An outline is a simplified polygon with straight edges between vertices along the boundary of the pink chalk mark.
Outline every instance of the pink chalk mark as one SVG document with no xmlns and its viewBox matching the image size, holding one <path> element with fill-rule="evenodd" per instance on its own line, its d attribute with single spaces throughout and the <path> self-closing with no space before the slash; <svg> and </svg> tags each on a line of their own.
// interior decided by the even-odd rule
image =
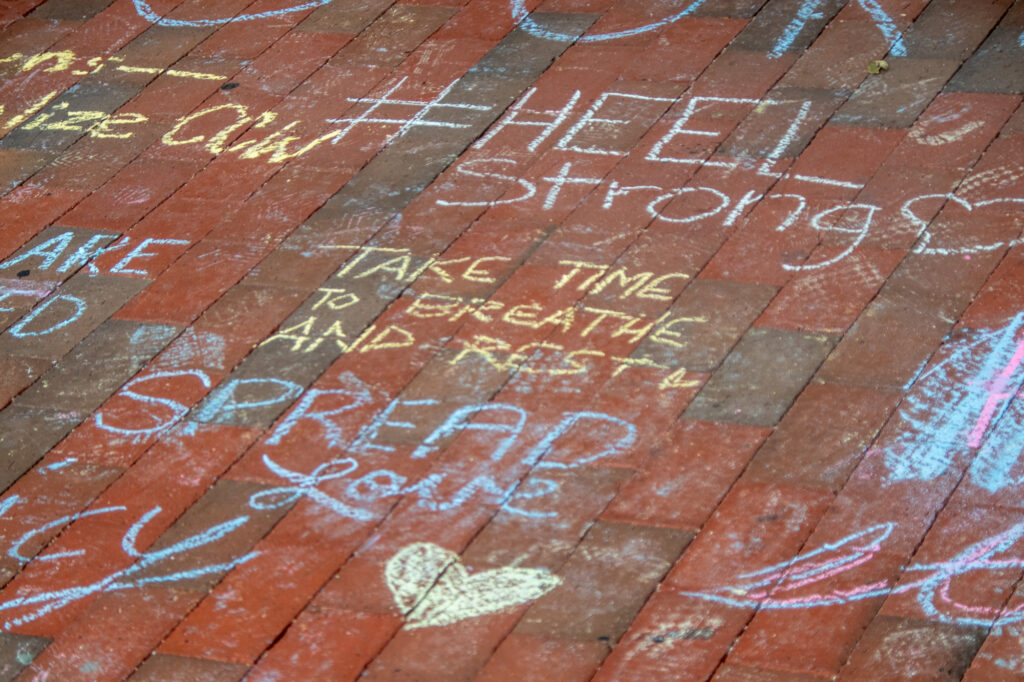
<svg viewBox="0 0 1024 682">
<path fill-rule="evenodd" d="M 1012 393 L 1007 393 L 1006 389 L 1011 377 L 1024 360 L 1024 339 L 1018 346 L 1011 360 L 993 380 L 989 388 L 989 396 L 979 417 L 968 438 L 969 447 L 979 447 L 994 415 L 998 404 L 1008 398 L 1012 397 Z"/>
</svg>

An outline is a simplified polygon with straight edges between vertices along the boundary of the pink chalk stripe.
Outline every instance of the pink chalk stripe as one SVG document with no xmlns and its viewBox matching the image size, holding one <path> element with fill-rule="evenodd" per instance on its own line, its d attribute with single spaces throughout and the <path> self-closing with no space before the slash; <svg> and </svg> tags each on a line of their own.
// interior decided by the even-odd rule
<svg viewBox="0 0 1024 682">
<path fill-rule="evenodd" d="M 979 447 L 994 415 L 998 404 L 1012 395 L 1005 392 L 1005 391 L 1011 377 L 1024 360 L 1024 341 L 1022 339 L 1010 361 L 999 374 L 995 377 L 989 390 L 989 396 L 979 417 L 968 438 L 969 447 Z"/>
</svg>

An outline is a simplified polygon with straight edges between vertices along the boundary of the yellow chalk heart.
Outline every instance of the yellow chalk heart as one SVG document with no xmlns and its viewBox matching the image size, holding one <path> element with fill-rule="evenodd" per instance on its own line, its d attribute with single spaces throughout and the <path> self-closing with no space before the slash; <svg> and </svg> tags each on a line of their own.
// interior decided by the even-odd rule
<svg viewBox="0 0 1024 682">
<path fill-rule="evenodd" d="M 467 619 L 497 612 L 539 598 L 560 584 L 561 579 L 545 570 L 507 567 L 485 571 L 470 575 L 461 562 L 457 554 L 432 543 L 413 543 L 400 550 L 386 563 L 385 579 L 398 608 L 406 617 L 406 629 L 449 625 Z"/>
</svg>

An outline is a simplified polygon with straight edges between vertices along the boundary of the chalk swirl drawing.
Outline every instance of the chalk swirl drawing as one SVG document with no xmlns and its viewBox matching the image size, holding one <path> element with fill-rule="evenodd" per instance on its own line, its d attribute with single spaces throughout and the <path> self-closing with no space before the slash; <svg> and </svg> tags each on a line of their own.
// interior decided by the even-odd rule
<svg viewBox="0 0 1024 682">
<path fill-rule="evenodd" d="M 771 59 L 778 58 L 791 47 L 812 20 L 822 18 L 818 8 L 824 0 L 803 0 L 767 55 Z M 586 35 L 579 38 L 578 42 L 594 42 L 611 40 L 633 36 L 658 29 L 677 22 L 698 10 L 707 0 L 693 0 L 683 10 L 662 19 L 622 30 Z M 865 11 L 877 28 L 890 43 L 890 52 L 895 56 L 906 56 L 907 52 L 899 27 L 876 0 L 855 0 L 857 4 Z M 524 0 L 509 0 L 509 8 L 511 16 L 521 28 L 536 37 L 559 40 L 572 40 L 575 36 L 543 28 L 533 21 Z"/>
<path fill-rule="evenodd" d="M 874 558 L 897 524 L 890 522 L 872 526 L 790 560 L 738 576 L 738 582 L 702 592 L 680 592 L 684 595 L 737 607 L 776 610 L 830 606 L 898 594 L 916 592 L 918 605 L 929 618 L 948 623 L 989 627 L 1000 627 L 1024 620 L 1024 604 L 1004 609 L 965 604 L 952 596 L 953 580 L 980 571 L 1017 570 L 1024 568 L 1024 558 L 1019 557 L 1021 549 L 1011 552 L 1024 536 L 1024 523 L 1019 523 L 1006 530 L 979 541 L 946 561 L 908 566 L 904 571 L 905 581 L 894 586 L 886 580 L 867 583 L 847 589 L 832 588 L 825 591 L 804 588 L 821 584 L 853 570 Z"/>
<path fill-rule="evenodd" d="M 560 578 L 542 569 L 506 567 L 485 571 L 470 575 L 461 562 L 458 554 L 432 543 L 418 542 L 406 546 L 389 559 L 385 568 L 385 579 L 397 607 L 406 617 L 405 629 L 411 629 L 449 625 L 463 620 L 494 613 L 537 599 L 561 584 Z"/>
<path fill-rule="evenodd" d="M 577 42 L 593 42 L 611 40 L 632 36 L 651 31 L 676 22 L 697 10 L 707 0 L 693 0 L 686 8 L 668 17 L 632 28 L 608 33 L 587 35 L 579 38 Z M 512 17 L 521 28 L 536 37 L 558 40 L 569 40 L 575 36 L 543 28 L 533 21 L 525 5 L 525 0 L 509 0 L 509 9 Z"/>
<path fill-rule="evenodd" d="M 170 19 L 162 16 L 155 12 L 146 0 L 132 0 L 136 10 L 141 17 L 155 24 L 167 27 L 207 27 L 236 22 L 257 20 L 279 16 L 290 13 L 303 11 L 316 8 L 330 3 L 334 0 L 311 0 L 293 6 L 280 9 L 221 18 L 188 20 Z"/>
</svg>

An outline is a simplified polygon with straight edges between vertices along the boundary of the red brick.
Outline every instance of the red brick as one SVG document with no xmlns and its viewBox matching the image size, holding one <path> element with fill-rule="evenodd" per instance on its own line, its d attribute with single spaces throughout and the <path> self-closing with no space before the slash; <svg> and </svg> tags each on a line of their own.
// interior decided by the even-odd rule
<svg viewBox="0 0 1024 682">
<path fill-rule="evenodd" d="M 50 187 L 30 182 L 23 184 L 0 199 L 0 204 L 7 221 L 3 236 L 0 240 L 0 254 L 5 259 L 84 197 L 86 193 L 80 190 L 69 190 L 57 187 Z"/>
<path fill-rule="evenodd" d="M 985 286 L 964 313 L 960 322 L 963 326 L 971 328 L 998 328 L 1004 326 L 1019 309 L 1015 302 L 1020 300 L 1024 293 L 1024 247 L 1018 246 L 1009 250 L 1004 258 L 992 273 Z"/>
<path fill-rule="evenodd" d="M 743 629 L 751 612 L 661 590 L 654 594 L 595 676 L 595 681 L 626 680 L 630 682 L 657 679 L 671 679 L 683 672 L 695 679 L 706 679 L 713 673 L 730 647 L 733 640 Z"/>
<path fill-rule="evenodd" d="M 227 662 L 253 664 L 288 626 L 304 606 L 356 548 L 366 539 L 369 529 L 360 523 L 348 522 L 340 517 L 324 517 L 326 509 L 314 503 L 306 502 L 284 518 L 254 549 L 259 555 L 230 573 L 176 628 L 158 648 L 161 653 L 214 659 Z M 267 583 L 267 575 L 278 576 L 269 590 Z"/>
<path fill-rule="evenodd" d="M 803 543 L 833 497 L 829 493 L 786 486 L 739 483 L 734 486 L 665 580 L 664 587 L 685 590 L 708 590 L 738 581 L 740 575 L 789 560 Z"/>
<path fill-rule="evenodd" d="M 946 167 L 966 170 L 979 158 L 1020 103 L 1019 96 L 968 93 L 944 93 L 937 96 L 917 120 L 908 135 L 892 154 L 891 162 L 907 167 Z"/>
<path fill-rule="evenodd" d="M 485 682 L 542 682 L 553 678 L 567 682 L 590 680 L 607 653 L 608 645 L 604 643 L 566 640 L 513 633 L 504 639 L 475 679 Z"/>
<path fill-rule="evenodd" d="M 643 605 L 693 537 L 691 532 L 669 529 L 600 522 L 593 526 L 559 573 L 563 582 L 529 608 L 516 628 L 516 633 L 563 637 L 589 641 L 617 642 L 627 630 Z M 601 595 L 600 599 L 592 599 L 595 594 Z"/>
<path fill-rule="evenodd" d="M 469 619 L 443 627 L 426 627 L 414 630 L 400 629 L 367 667 L 367 675 L 384 677 L 398 681 L 442 682 L 460 680 L 472 680 L 490 656 L 497 642 L 501 641 L 520 614 L 522 608 L 481 618 Z M 452 656 L 449 646 L 452 641 L 459 641 L 459 656 Z"/>
<path fill-rule="evenodd" d="M 755 455 L 744 473 L 744 480 L 793 484 L 837 492 L 841 488 L 896 406 L 901 393 L 835 384 L 810 383 L 798 397 L 779 425 Z"/>
<path fill-rule="evenodd" d="M 356 677 L 390 639 L 401 621 L 393 616 L 359 612 L 329 607 L 316 606 L 309 608 L 298 617 L 285 634 L 267 653 L 250 675 L 252 680 L 267 681 L 296 675 L 310 679 L 334 676 L 342 678 Z"/>
<path fill-rule="evenodd" d="M 908 618 L 939 618 L 948 622 L 968 620 L 984 623 L 995 620 L 1014 591 L 1021 576 L 1020 567 L 989 567 L 968 571 L 962 575 L 953 575 L 930 593 L 923 589 L 900 591 L 899 587 L 909 586 L 929 576 L 929 572 L 914 571 L 915 567 L 933 565 L 944 562 L 973 561 L 980 544 L 1003 536 L 1019 522 L 1019 515 L 1016 511 L 996 509 L 947 507 L 938 516 L 905 571 L 896 592 L 887 599 L 881 610 L 884 615 Z M 1008 547 L 990 550 L 994 561 L 1020 552 L 1022 543 L 1012 537 L 1003 541 Z"/>
<path fill-rule="evenodd" d="M 150 588 L 112 592 L 99 597 L 76 621 L 72 623 L 33 661 L 31 669 L 36 679 L 45 679 L 48 675 L 60 679 L 73 679 L 83 674 L 97 678 L 121 678 L 131 673 L 163 637 L 173 624 L 185 614 L 194 603 L 194 596 L 162 588 Z"/>
<path fill-rule="evenodd" d="M 820 130 L 810 145 L 798 159 L 791 169 L 792 174 L 817 176 L 859 185 L 865 184 L 904 138 L 906 131 L 897 129 L 893 130 L 881 128 L 877 129 L 828 125 Z M 794 187 L 795 181 L 781 181 L 774 189 L 779 192 L 788 191 L 801 192 Z M 809 194 L 807 186 L 803 185 L 804 191 Z"/>
<path fill-rule="evenodd" d="M 1007 624 L 991 630 L 963 679 L 972 682 L 978 682 L 988 679 L 996 679 L 1019 680 L 1024 678 L 1024 642 L 1018 617 L 1023 607 L 1019 586 L 1015 595 L 1004 607 L 1003 616 Z"/>
<path fill-rule="evenodd" d="M 122 539 L 131 526 L 155 507 L 161 511 L 139 532 L 137 545 L 142 552 L 196 501 L 253 436 L 240 430 L 217 427 L 200 431 L 198 435 L 165 441 L 151 450 L 123 476 L 93 502 L 89 509 L 125 509 L 82 516 L 74 522 L 47 550 L 48 555 L 63 551 L 76 552 L 85 549 L 84 554 L 47 562 L 35 562 L 5 589 L 5 594 L 28 594 L 49 588 L 91 584 L 130 566 L 135 560 L 121 549 Z M 86 593 L 81 600 L 73 600 L 62 608 L 37 618 L 31 605 L 15 612 L 27 620 L 18 629 L 28 632 L 58 632 L 97 598 L 94 593 Z M 201 448 L 204 456 L 203 465 L 187 464 Z M 178 471 L 189 470 L 189 477 L 182 477 Z M 163 638 L 166 630 L 161 632 L 157 641 Z M 159 571 L 168 569 L 161 563 Z"/>
<path fill-rule="evenodd" d="M 845 10 L 829 23 L 821 34 L 780 81 L 782 85 L 800 87 L 816 87 L 837 90 L 854 90 L 868 75 L 866 68 L 866 55 L 882 55 L 888 50 L 887 42 L 875 23 L 862 16 L 855 16 L 853 11 Z"/>
<path fill-rule="evenodd" d="M 771 597 L 781 608 L 762 605 L 730 651 L 727 661 L 733 664 L 784 671 L 786 675 L 798 676 L 804 674 L 829 678 L 838 672 L 882 604 L 884 597 L 842 599 L 842 595 L 855 595 L 874 586 L 881 590 L 896 584 L 904 559 L 881 551 L 870 555 L 863 566 L 855 566 L 790 584 L 784 579 L 773 589 Z M 823 562 L 829 559 L 850 561 L 851 556 L 839 549 L 820 557 Z M 801 554 L 829 549 L 809 544 Z M 800 564 L 794 563 L 794 571 L 799 570 Z M 815 604 L 825 600 L 825 605 Z"/>
<path fill-rule="evenodd" d="M 897 680 L 918 676 L 925 679 L 944 680 L 956 680 L 961 678 L 984 639 L 984 629 L 918 620 L 879 616 L 871 624 L 839 676 L 839 680 Z"/>
<path fill-rule="evenodd" d="M 787 671 L 779 671 L 754 668 L 725 664 L 717 670 L 715 676 L 711 679 L 715 682 L 821 682 L 832 677 L 798 674 Z"/>
<path fill-rule="evenodd" d="M 691 90 L 692 94 L 705 96 L 760 99 L 794 63 L 796 56 L 792 54 L 786 54 L 776 59 L 771 59 L 767 55 L 750 50 L 738 49 L 734 47 L 723 52 L 694 83 Z"/>
<path fill-rule="evenodd" d="M 184 326 L 192 322 L 209 306 L 219 298 L 270 250 L 263 244 L 241 244 L 206 240 L 194 246 L 160 275 L 147 289 L 119 311 L 116 318 L 143 321 L 160 321 Z"/>
<path fill-rule="evenodd" d="M 848 247 L 825 247 L 819 246 L 801 267 L 807 268 L 789 280 L 756 323 L 760 326 L 837 334 L 845 333 L 872 299 L 904 256 L 902 251 L 879 251 L 871 249 L 854 249 L 851 254 Z M 815 268 L 836 259 L 835 264 Z"/>
<path fill-rule="evenodd" d="M 24 540 L 17 553 L 24 557 L 34 557 L 71 521 L 71 517 L 85 509 L 98 495 L 123 473 L 123 469 L 82 463 L 56 457 L 52 453 L 9 488 L 5 499 L 20 498 L 13 510 L 17 513 L 9 513 L 0 519 L 0 536 L 4 546 L 13 547 L 17 541 Z M 9 556 L 4 556 L 2 573 L 5 583 L 18 569 L 20 563 Z M 53 524 L 63 517 L 69 517 L 65 524 Z M 54 488 L 60 491 L 59 495 L 50 494 Z M 39 530 L 47 525 L 52 526 L 45 530 Z"/>
<path fill-rule="evenodd" d="M 149 161 L 142 159 L 127 167 L 62 218 L 60 223 L 71 226 L 124 232 L 164 200 L 193 175 L 194 169 L 193 165 L 183 162 Z"/>
<path fill-rule="evenodd" d="M 768 433 L 766 428 L 683 420 L 654 451 L 641 472 L 626 484 L 602 516 L 606 519 L 640 524 L 699 529 L 732 485 Z"/>
</svg>

